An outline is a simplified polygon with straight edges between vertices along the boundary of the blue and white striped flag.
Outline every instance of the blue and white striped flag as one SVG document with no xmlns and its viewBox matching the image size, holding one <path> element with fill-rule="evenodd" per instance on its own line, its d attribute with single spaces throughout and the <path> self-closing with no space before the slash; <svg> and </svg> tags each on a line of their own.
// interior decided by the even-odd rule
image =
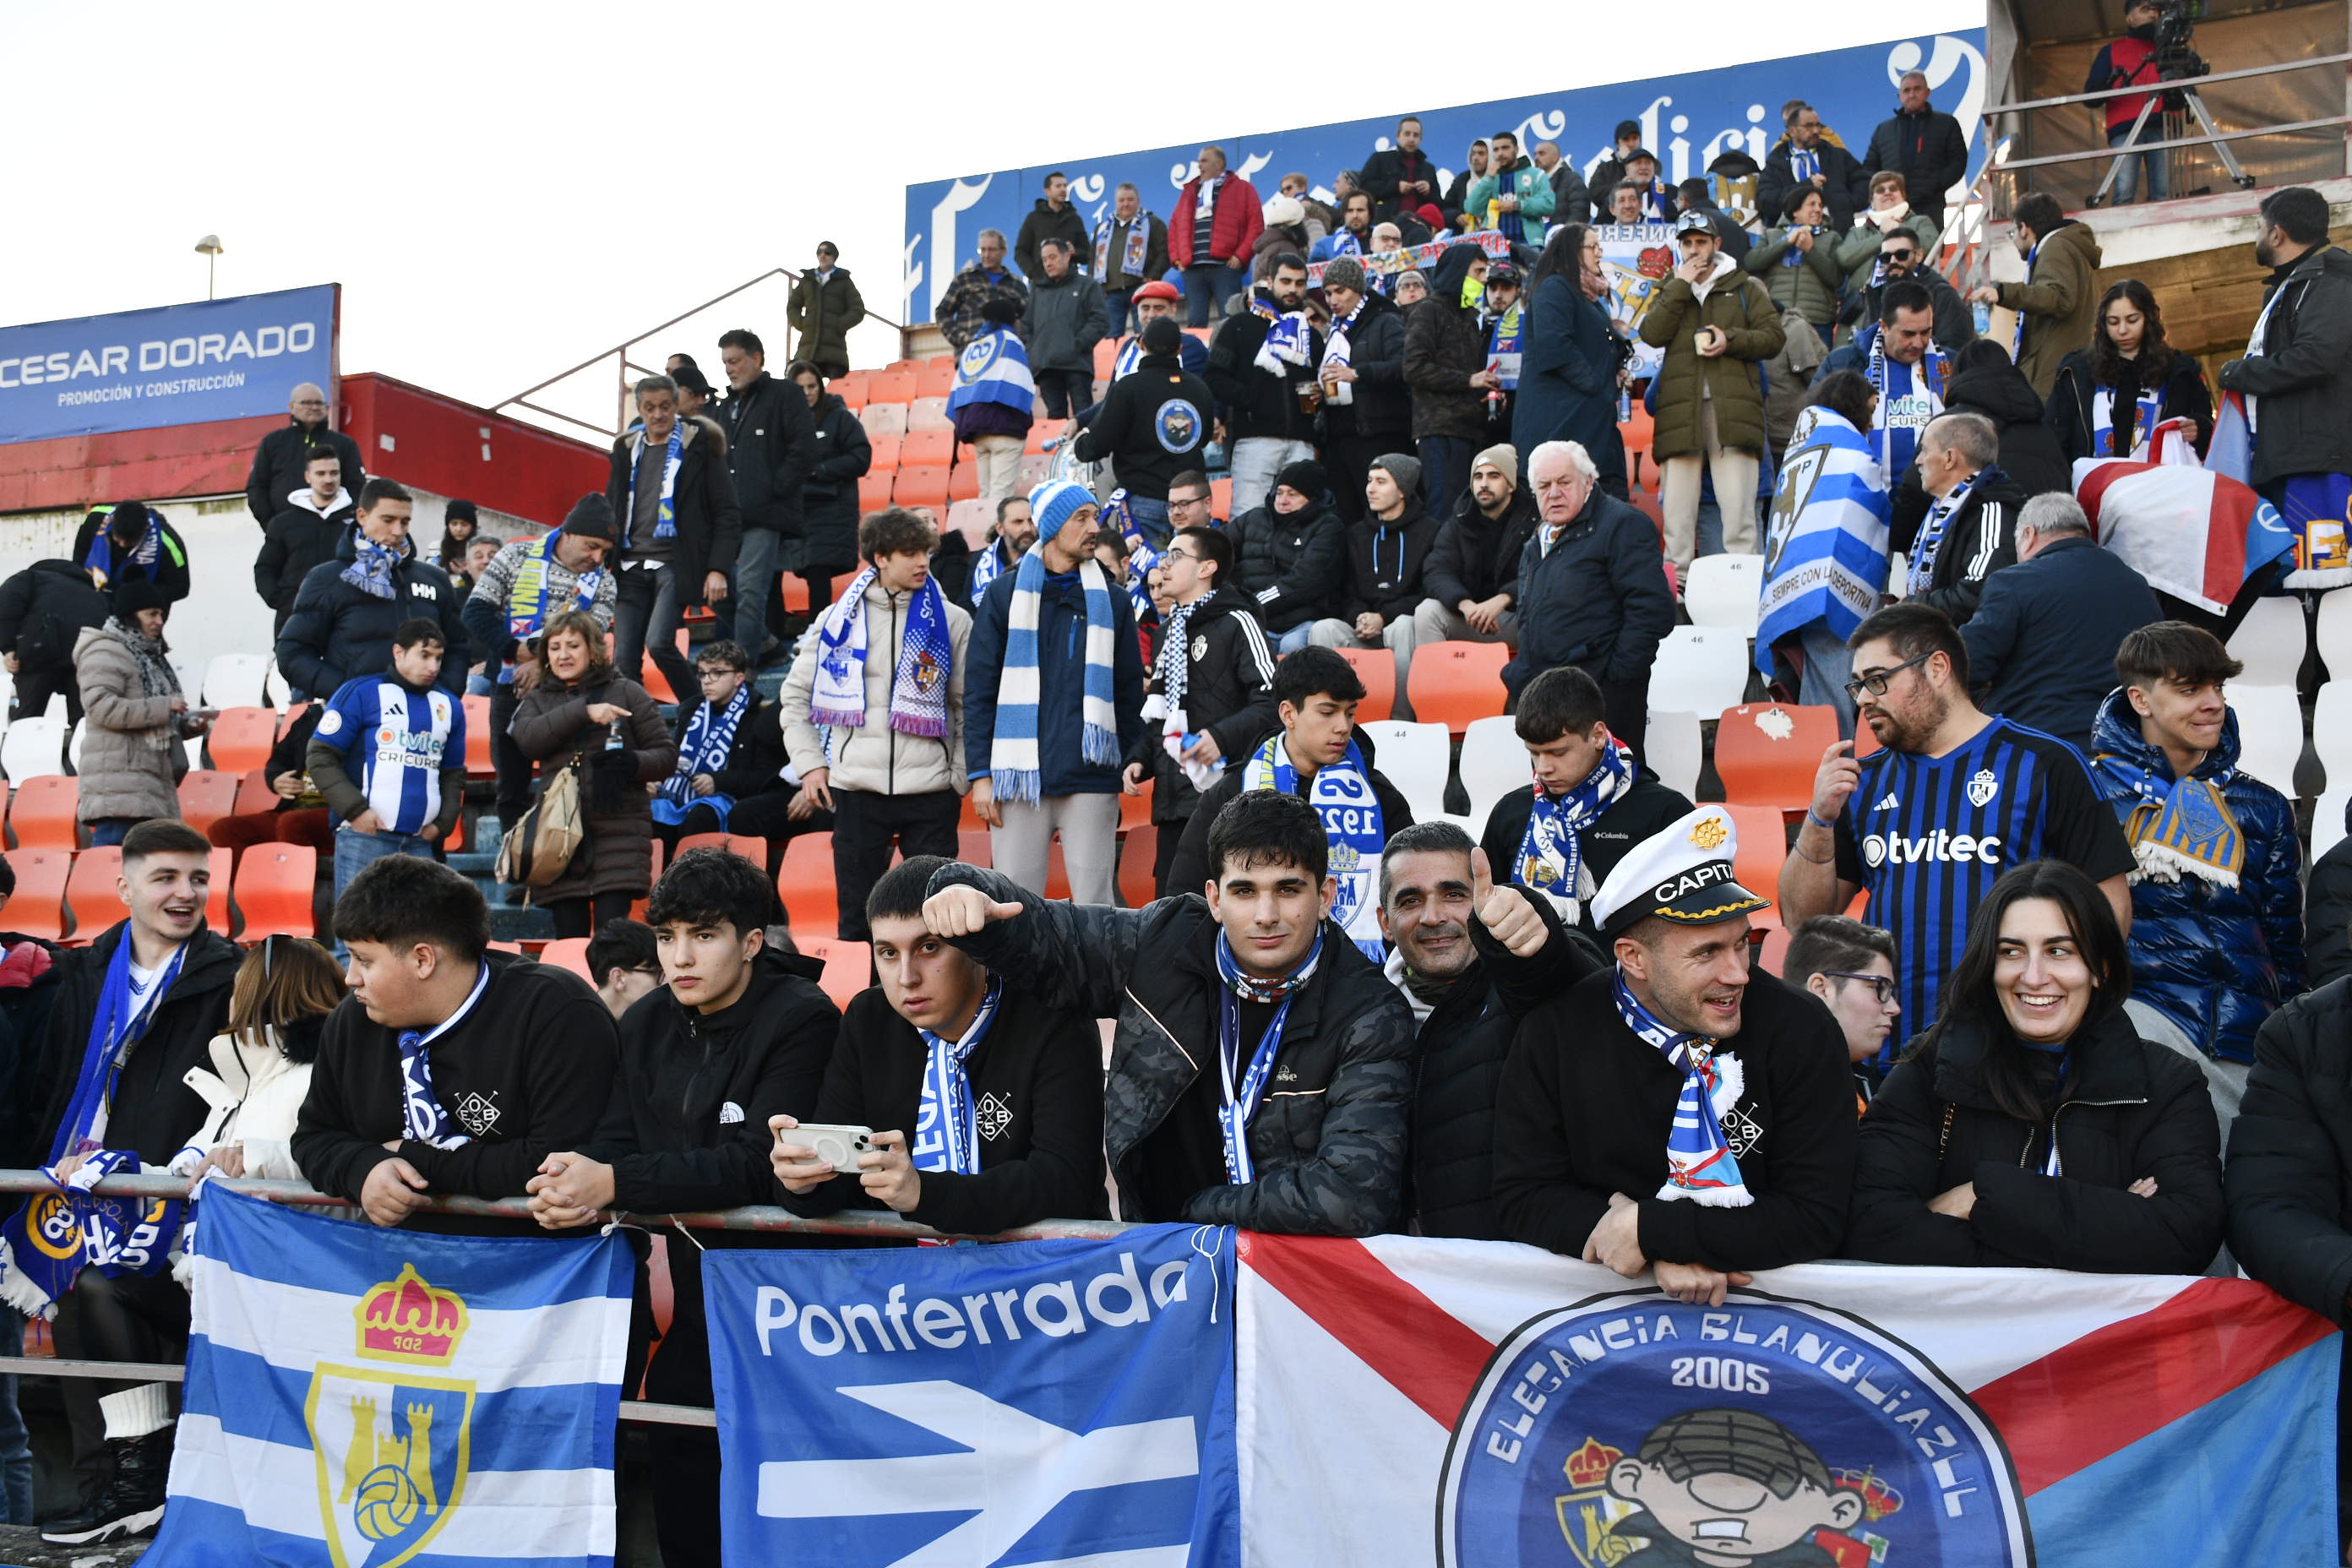
<svg viewBox="0 0 2352 1568">
<path fill-rule="evenodd" d="M 614 1436 L 630 1311 L 630 1259 L 618 1235 L 588 1241 L 457 1237 L 390 1230 L 281 1207 L 212 1186 L 204 1194 L 193 1274 L 194 1321 L 164 1521 L 145 1562 L 158 1568 L 467 1568 L 522 1560 L 545 1568 L 612 1564 L 614 1553 Z"/>
<path fill-rule="evenodd" d="M 974 402 L 995 402 L 1030 413 L 1034 407 L 1036 387 L 1021 339 L 1008 327 L 988 327 L 971 339 L 958 358 L 953 384 L 946 405 L 950 416 Z"/>
<path fill-rule="evenodd" d="M 1874 609 L 1885 589 L 1889 567 L 1889 507 L 1884 471 L 1872 454 L 1868 437 L 1843 417 L 1822 406 L 1803 409 L 1781 467 L 1769 514 L 1755 658 L 1768 678 L 1774 674 L 1773 645 L 1817 621 L 1843 638 Z"/>
</svg>

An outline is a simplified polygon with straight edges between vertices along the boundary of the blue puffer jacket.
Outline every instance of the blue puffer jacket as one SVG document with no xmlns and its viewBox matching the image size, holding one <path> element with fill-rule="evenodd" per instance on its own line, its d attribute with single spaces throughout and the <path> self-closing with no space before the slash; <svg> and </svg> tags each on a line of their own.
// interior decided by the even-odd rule
<svg viewBox="0 0 2352 1568">
<path fill-rule="evenodd" d="M 2233 889 L 2188 875 L 2171 883 L 2136 879 L 2129 943 L 2134 996 L 2173 1020 L 2210 1054 L 2240 1063 L 2252 1060 L 2255 1032 L 2276 1006 L 2305 989 L 2299 847 L 2290 803 L 2274 788 L 2236 770 L 2241 751 L 2235 710 L 2225 719 L 2221 744 L 2193 775 L 2219 784 L 2246 846 L 2239 886 Z M 2095 724 L 2093 754 L 2151 771 L 2161 781 L 2172 778 L 2164 752 L 2145 741 L 2126 693 L 2118 688 L 2102 703 Z M 2094 775 L 2104 795 L 2126 823 L 2141 796 L 2105 761 L 2095 761 Z"/>
</svg>

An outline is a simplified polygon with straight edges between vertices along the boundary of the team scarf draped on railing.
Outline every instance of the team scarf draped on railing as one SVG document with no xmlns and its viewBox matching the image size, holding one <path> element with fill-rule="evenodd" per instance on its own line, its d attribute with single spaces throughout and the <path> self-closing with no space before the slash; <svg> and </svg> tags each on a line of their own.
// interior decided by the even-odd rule
<svg viewBox="0 0 2352 1568">
<path fill-rule="evenodd" d="M 1582 855 L 1580 835 L 1633 784 L 1637 769 L 1633 752 L 1612 735 L 1604 745 L 1598 763 L 1583 780 L 1562 795 L 1551 795 L 1537 782 L 1528 823 L 1516 858 L 1513 881 L 1557 899 L 1584 900 L 1597 891 L 1597 883 Z"/>
<path fill-rule="evenodd" d="M 1748 1206 L 1753 1203 L 1720 1123 L 1721 1110 L 1738 1100 L 1741 1085 L 1737 1063 L 1717 1060 L 1718 1039 L 1675 1029 L 1651 1013 L 1632 993 L 1620 967 L 1613 980 L 1614 999 L 1622 1020 L 1633 1034 L 1654 1048 L 1685 1078 L 1667 1138 L 1668 1179 L 1654 1196 L 1665 1200 L 1688 1200 L 1708 1206 Z"/>
<path fill-rule="evenodd" d="M 1038 712 L 1041 689 L 1039 634 L 1045 573 L 1040 540 L 1018 562 L 1008 621 L 991 755 L 991 783 L 996 801 L 1034 805 L 1042 799 Z M 1114 616 L 1108 575 L 1097 563 L 1089 558 L 1077 564 L 1085 608 L 1081 711 L 1081 752 L 1085 763 L 1100 767 L 1115 767 L 1119 756 L 1114 694 Z"/>
<path fill-rule="evenodd" d="M 925 1028 L 918 1031 L 927 1053 L 917 1120 L 908 1153 L 916 1170 L 976 1175 L 981 1170 L 976 1110 L 967 1069 L 968 1058 L 982 1044 L 996 1018 L 1002 999 L 1003 981 L 992 975 L 982 1003 L 962 1035 L 950 1040 Z"/>
<path fill-rule="evenodd" d="M 723 832 L 734 798 L 714 789 L 710 795 L 697 796 L 691 781 L 698 774 L 717 775 L 727 766 L 741 721 L 748 711 L 753 689 L 747 678 L 722 709 L 715 712 L 709 700 L 700 701 L 689 720 L 680 742 L 678 759 L 672 774 L 665 780 L 652 804 L 653 816 L 665 825 L 676 826 L 697 804 L 708 807 L 716 816 Z"/>
<path fill-rule="evenodd" d="M 476 982 L 464 1003 L 450 1016 L 430 1029 L 402 1031 L 397 1037 L 402 1085 L 404 1137 L 444 1150 L 455 1149 L 471 1142 L 469 1135 L 456 1130 L 454 1119 L 439 1100 L 433 1086 L 429 1051 L 430 1044 L 464 1020 L 482 998 L 491 974 L 487 962 L 480 966 Z"/>
<path fill-rule="evenodd" d="M 1224 933 L 1220 930 L 1215 948 L 1219 977 L 1221 1097 L 1219 1118 L 1227 1176 L 1236 1184 L 1255 1181 L 1255 1164 L 1248 1147 L 1248 1130 L 1260 1105 L 1277 1055 L 1291 1001 L 1313 976 L 1322 955 L 1324 936 L 1318 925 L 1312 946 L 1301 963 L 1286 975 L 1270 979 L 1244 973 Z M 1276 1007 L 1246 1065 L 1240 1062 L 1239 1006 L 1244 1002 Z"/>
<path fill-rule="evenodd" d="M 1330 847 L 1328 873 L 1338 886 L 1330 916 L 1376 964 L 1384 960 L 1386 947 L 1377 920 L 1376 875 L 1386 842 L 1383 815 L 1359 746 L 1351 738 L 1343 759 L 1320 768 L 1310 781 L 1306 798 L 1322 821 Z M 1286 746 L 1283 732 L 1277 731 L 1265 742 L 1244 764 L 1242 791 L 1274 790 L 1285 795 L 1297 795 L 1297 773 Z"/>
<path fill-rule="evenodd" d="M 889 700 L 888 726 L 895 732 L 927 738 L 943 737 L 947 732 L 947 696 L 953 656 L 944 597 L 935 580 L 928 577 L 909 596 Z M 866 668 L 868 654 L 868 620 L 863 595 L 878 574 L 869 563 L 822 616 L 809 720 L 821 730 L 828 763 L 835 757 L 835 731 L 861 729 L 866 722 Z"/>
<path fill-rule="evenodd" d="M 675 487 L 683 458 L 685 419 L 681 416 L 674 420 L 667 443 L 654 536 L 658 541 L 668 541 L 676 536 Z M 646 437 L 641 426 L 633 437 L 628 507 L 622 519 L 624 550 L 631 546 L 635 512 L 635 500 Z"/>
<path fill-rule="evenodd" d="M 88 1189 L 106 1175 L 143 1172 L 136 1153 L 105 1149 L 111 1102 L 121 1069 L 145 1035 L 184 964 L 184 942 L 142 990 L 131 973 L 134 934 L 125 928 L 105 970 L 71 1098 L 52 1141 L 45 1173 L 58 1185 L 58 1196 L 39 1194 L 0 1226 L 0 1300 L 29 1316 L 48 1318 L 85 1267 L 96 1267 L 105 1275 L 150 1274 L 163 1267 L 179 1233 L 184 1205 L 98 1196 Z M 57 1166 L 74 1154 L 85 1159 L 70 1178 L 58 1175 Z"/>
<path fill-rule="evenodd" d="M 1872 454 L 1871 441 L 1848 420 L 1823 406 L 1804 409 L 1780 469 L 1769 513 L 1755 658 L 1768 679 L 1775 674 L 1775 646 L 1818 622 L 1840 638 L 1847 637 L 1877 605 L 1889 571 L 1890 529 L 1885 472 Z"/>
</svg>

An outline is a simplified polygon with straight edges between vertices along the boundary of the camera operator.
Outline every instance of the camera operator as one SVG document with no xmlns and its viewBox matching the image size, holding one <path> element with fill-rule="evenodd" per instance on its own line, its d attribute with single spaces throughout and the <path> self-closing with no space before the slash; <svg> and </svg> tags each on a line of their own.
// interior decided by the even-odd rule
<svg viewBox="0 0 2352 1568">
<path fill-rule="evenodd" d="M 2102 47 L 2092 63 L 2084 91 L 2095 92 L 2124 86 L 2156 85 L 2162 79 L 2158 30 L 2162 8 L 2159 0 L 2132 0 L 2125 13 L 2126 32 L 2122 37 Z M 2107 144 L 2113 148 L 2166 139 L 2165 103 L 2158 103 L 2142 124 L 2138 118 L 2157 93 L 2132 93 L 2108 99 L 2090 107 L 2103 112 Z M 2147 199 L 2159 202 L 2168 196 L 2168 153 L 2161 152 L 2122 154 L 2116 172 L 2112 204 L 2130 205 L 2139 197 L 2141 168 L 2146 167 Z M 2140 124 L 2137 138 L 2131 136 L 2136 122 Z"/>
</svg>

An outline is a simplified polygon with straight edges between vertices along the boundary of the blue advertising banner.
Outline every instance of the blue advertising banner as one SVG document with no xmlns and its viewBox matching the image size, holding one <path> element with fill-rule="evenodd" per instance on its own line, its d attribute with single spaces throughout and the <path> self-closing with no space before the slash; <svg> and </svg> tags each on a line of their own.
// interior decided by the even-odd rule
<svg viewBox="0 0 2352 1568">
<path fill-rule="evenodd" d="M 1972 145 L 1971 178 L 1985 155 L 1979 123 L 1988 87 L 1984 31 L 1979 27 L 1724 68 L 1423 111 L 1424 146 L 1446 183 L 1465 165 L 1470 142 L 1508 128 L 1525 147 L 1549 139 L 1587 174 L 1610 153 L 1612 131 L 1620 120 L 1635 120 L 1670 182 L 1702 175 L 1717 154 L 1738 147 L 1760 163 L 1781 133 L 1780 106 L 1799 96 L 1814 104 L 1830 132 L 1860 158 L 1874 128 L 1895 110 L 1895 81 L 1909 69 L 1926 72 L 1934 107 L 1954 115 Z M 1052 171 L 1068 174 L 1072 199 L 1090 237 L 1110 210 L 1119 183 L 1134 183 L 1147 209 L 1167 217 L 1204 143 L 1223 147 L 1233 169 L 1268 198 L 1286 172 L 1305 173 L 1312 193 L 1328 201 L 1334 175 L 1391 146 L 1395 120 L 1356 120 L 1253 135 L 1207 134 L 1197 142 L 912 184 L 907 187 L 902 264 L 906 321 L 930 321 L 956 270 L 974 259 L 978 231 L 995 227 L 1012 242 Z"/>
<path fill-rule="evenodd" d="M 720 1485 L 725 1563 L 731 1568 L 789 1563 L 799 1568 L 877 1568 L 895 1563 L 1119 1564 L 1119 1568 L 1220 1568 L 1241 1561 L 1234 1374 L 1234 1233 L 1214 1227 L 1141 1226 L 1114 1238 L 858 1252 L 715 1250 L 704 1254 L 716 1408 L 726 1460 Z"/>
<path fill-rule="evenodd" d="M 0 328 L 0 445 L 283 414 L 292 387 L 307 381 L 332 392 L 338 285 L 327 285 L 111 314 Z"/>
</svg>

